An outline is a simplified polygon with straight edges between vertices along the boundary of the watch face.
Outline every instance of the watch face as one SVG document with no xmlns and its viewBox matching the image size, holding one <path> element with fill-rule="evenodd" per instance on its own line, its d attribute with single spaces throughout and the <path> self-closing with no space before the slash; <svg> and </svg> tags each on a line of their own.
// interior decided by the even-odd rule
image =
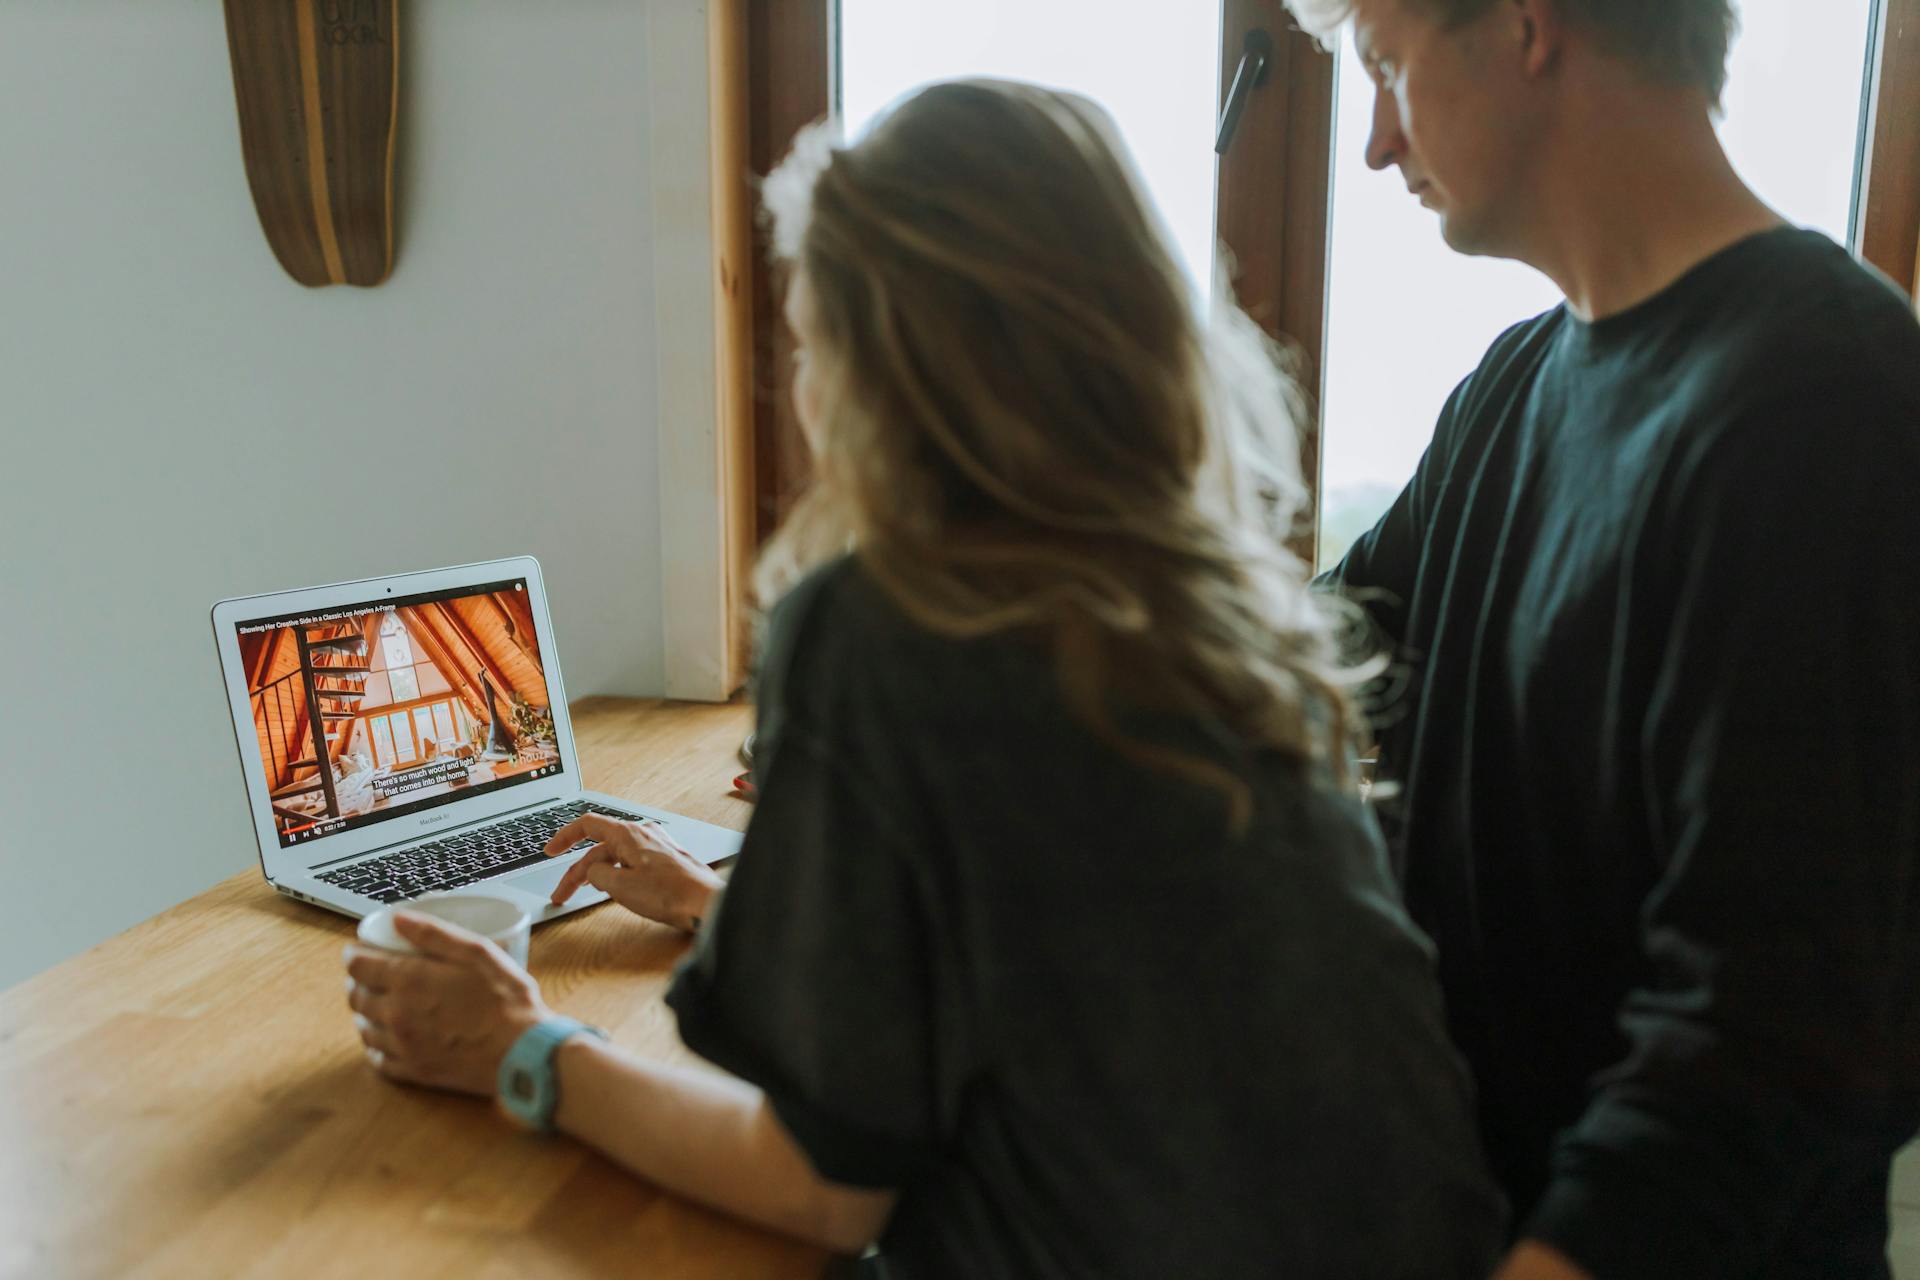
<svg viewBox="0 0 1920 1280">
<path fill-rule="evenodd" d="M 513 1069 L 509 1079 L 509 1088 L 516 1099 L 526 1102 L 532 1102 L 537 1094 L 536 1086 L 531 1074 L 523 1069 Z"/>
</svg>

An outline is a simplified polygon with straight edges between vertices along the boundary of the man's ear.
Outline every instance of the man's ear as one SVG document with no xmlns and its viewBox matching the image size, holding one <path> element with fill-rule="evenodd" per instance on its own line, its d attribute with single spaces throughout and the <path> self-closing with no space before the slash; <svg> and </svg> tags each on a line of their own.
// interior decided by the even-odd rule
<svg viewBox="0 0 1920 1280">
<path fill-rule="evenodd" d="M 1524 74 L 1531 78 L 1538 78 L 1549 73 L 1558 65 L 1567 32 L 1567 20 L 1563 12 L 1563 0 L 1506 0 L 1514 37 L 1518 42 Z"/>
</svg>

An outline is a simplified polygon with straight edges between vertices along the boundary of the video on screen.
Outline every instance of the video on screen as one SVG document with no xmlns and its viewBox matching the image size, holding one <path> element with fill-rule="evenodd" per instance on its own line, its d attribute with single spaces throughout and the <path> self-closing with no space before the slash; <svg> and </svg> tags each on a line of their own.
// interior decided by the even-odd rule
<svg viewBox="0 0 1920 1280">
<path fill-rule="evenodd" d="M 237 626 L 259 754 L 282 847 L 560 772 L 561 763 L 538 637 L 524 579 L 304 615 L 243 622 Z"/>
</svg>

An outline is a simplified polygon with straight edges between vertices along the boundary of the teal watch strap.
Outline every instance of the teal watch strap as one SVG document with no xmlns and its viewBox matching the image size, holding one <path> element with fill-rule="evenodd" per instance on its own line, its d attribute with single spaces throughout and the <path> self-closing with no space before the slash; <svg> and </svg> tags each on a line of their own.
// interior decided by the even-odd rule
<svg viewBox="0 0 1920 1280">
<path fill-rule="evenodd" d="M 552 1060 L 554 1052 L 564 1042 L 583 1032 L 607 1040 L 606 1032 L 568 1017 L 552 1016 L 529 1028 L 516 1040 L 501 1061 L 495 1087 L 501 1107 L 517 1122 L 537 1132 L 550 1132 L 559 1098 Z"/>
</svg>

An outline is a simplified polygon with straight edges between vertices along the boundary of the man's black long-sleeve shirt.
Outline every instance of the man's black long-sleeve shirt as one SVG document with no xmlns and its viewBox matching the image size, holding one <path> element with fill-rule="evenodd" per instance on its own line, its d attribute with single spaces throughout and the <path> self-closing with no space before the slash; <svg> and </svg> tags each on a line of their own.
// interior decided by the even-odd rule
<svg viewBox="0 0 1920 1280">
<path fill-rule="evenodd" d="M 1382 715 L 1382 772 L 1401 792 L 1381 805 L 1409 907 L 1437 944 L 1453 1034 L 1477 1075 L 1484 1140 L 1526 1235 L 1555 1245 L 1599 1276 L 1885 1276 L 1887 1163 L 1920 1122 L 1920 333 L 1907 301 L 1818 233 L 1782 228 L 1733 245 L 1630 312 L 1584 324 L 1563 308 L 1509 330 L 1450 399 L 1416 478 L 1328 579 L 1367 607 L 1407 678 Z"/>
</svg>

